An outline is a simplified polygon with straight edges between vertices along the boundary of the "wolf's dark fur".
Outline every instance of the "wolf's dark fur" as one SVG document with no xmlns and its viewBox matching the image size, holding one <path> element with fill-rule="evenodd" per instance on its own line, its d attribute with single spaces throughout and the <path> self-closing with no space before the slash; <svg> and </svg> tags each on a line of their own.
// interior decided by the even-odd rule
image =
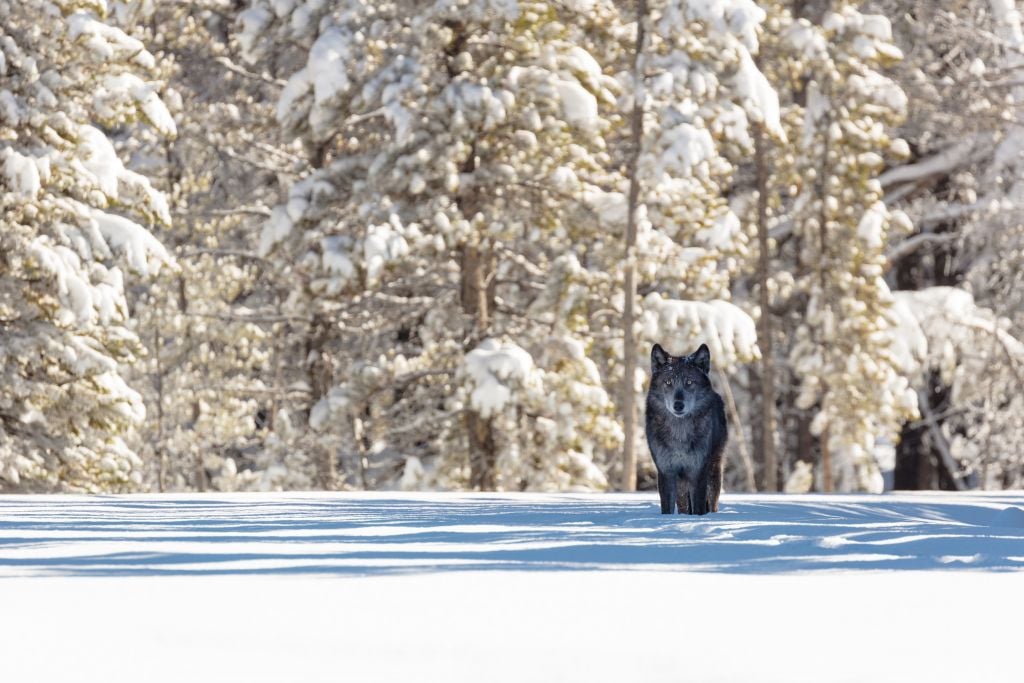
<svg viewBox="0 0 1024 683">
<path fill-rule="evenodd" d="M 656 344 L 651 353 L 652 375 L 646 402 L 646 433 L 649 447 L 657 469 L 662 514 L 670 514 L 676 509 L 681 513 L 701 515 L 717 511 L 722 482 L 723 453 L 727 438 L 727 425 L 723 401 L 712 388 L 708 375 L 710 368 L 710 351 L 703 343 L 696 352 L 688 356 L 673 357 Z"/>
</svg>

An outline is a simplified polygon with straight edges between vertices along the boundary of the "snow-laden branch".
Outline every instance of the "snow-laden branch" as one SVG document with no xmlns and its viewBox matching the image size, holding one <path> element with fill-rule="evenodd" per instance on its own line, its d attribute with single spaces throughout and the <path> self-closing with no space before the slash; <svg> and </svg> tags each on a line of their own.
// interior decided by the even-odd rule
<svg viewBox="0 0 1024 683">
<path fill-rule="evenodd" d="M 177 259 L 186 259 L 197 258 L 205 255 L 231 257 L 268 263 L 266 259 L 254 253 L 242 250 L 224 249 L 194 249 L 177 255 Z"/>
<path fill-rule="evenodd" d="M 233 73 L 251 79 L 256 80 L 279 87 L 283 87 L 287 84 L 286 80 L 275 78 L 266 73 L 257 73 L 249 70 L 235 63 L 225 56 L 219 56 L 215 61 Z"/>
<path fill-rule="evenodd" d="M 958 231 L 948 233 L 922 233 L 911 237 L 898 244 L 887 253 L 887 260 L 891 263 L 897 261 L 907 256 L 926 244 L 942 244 L 960 239 L 961 235 Z"/>
<path fill-rule="evenodd" d="M 934 176 L 946 175 L 969 161 L 980 140 L 981 135 L 975 135 L 953 145 L 936 154 L 921 161 L 892 169 L 879 176 L 879 180 L 884 190 L 905 183 L 916 182 Z"/>
</svg>

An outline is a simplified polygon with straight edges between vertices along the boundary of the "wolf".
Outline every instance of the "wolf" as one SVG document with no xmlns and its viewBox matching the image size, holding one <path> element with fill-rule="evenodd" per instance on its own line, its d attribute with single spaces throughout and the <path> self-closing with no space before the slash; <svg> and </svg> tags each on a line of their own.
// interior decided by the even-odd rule
<svg viewBox="0 0 1024 683">
<path fill-rule="evenodd" d="M 673 357 L 656 343 L 651 351 L 651 378 L 646 401 L 646 437 L 657 471 L 662 514 L 680 513 L 701 515 L 717 511 L 722 484 L 723 453 L 728 435 L 723 399 L 712 389 L 708 374 L 710 370 L 710 351 L 704 343 L 692 355 Z"/>
</svg>

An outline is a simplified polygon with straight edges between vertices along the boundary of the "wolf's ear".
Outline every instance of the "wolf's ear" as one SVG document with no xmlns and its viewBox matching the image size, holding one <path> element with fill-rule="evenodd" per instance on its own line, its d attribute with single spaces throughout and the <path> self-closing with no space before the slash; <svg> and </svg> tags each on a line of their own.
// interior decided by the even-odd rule
<svg viewBox="0 0 1024 683">
<path fill-rule="evenodd" d="M 708 374 L 710 370 L 710 352 L 708 346 L 705 344 L 701 344 L 697 351 L 690 355 L 689 360 L 706 374 Z"/>
<path fill-rule="evenodd" d="M 652 371 L 655 371 L 667 363 L 668 363 L 671 357 L 659 344 L 655 344 L 652 349 L 651 356 L 651 363 Z"/>
</svg>

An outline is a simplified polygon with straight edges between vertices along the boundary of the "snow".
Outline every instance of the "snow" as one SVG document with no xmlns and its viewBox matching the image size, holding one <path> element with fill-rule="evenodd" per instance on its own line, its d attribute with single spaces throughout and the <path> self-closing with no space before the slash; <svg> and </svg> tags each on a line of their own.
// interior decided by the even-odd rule
<svg viewBox="0 0 1024 683">
<path fill-rule="evenodd" d="M 502 343 L 494 339 L 486 339 L 466 355 L 463 361 L 463 370 L 472 381 L 473 387 L 470 397 L 471 406 L 484 418 L 490 417 L 503 409 L 511 399 L 514 387 L 533 386 L 537 383 L 536 371 L 532 357 L 522 348 L 512 343 Z"/>
<path fill-rule="evenodd" d="M 61 302 L 75 319 L 84 323 L 92 322 L 94 316 L 94 305 L 92 288 L 88 280 L 82 277 L 83 272 L 80 258 L 71 250 L 61 245 L 53 246 L 47 237 L 40 236 L 33 240 L 30 251 L 41 269 L 53 275 L 57 282 L 57 292 Z"/>
<path fill-rule="evenodd" d="M 725 252 L 741 233 L 742 227 L 738 217 L 732 210 L 726 210 L 717 217 L 710 228 L 698 230 L 697 235 L 698 240 L 710 249 L 717 249 Z"/>
<path fill-rule="evenodd" d="M 118 198 L 118 179 L 125 171 L 124 165 L 119 159 L 111 142 L 103 132 L 91 125 L 84 125 L 79 128 L 79 148 L 81 153 L 83 166 L 91 175 L 102 193 L 113 200 Z"/>
<path fill-rule="evenodd" d="M 116 250 L 122 250 L 129 266 L 135 271 L 144 276 L 157 272 L 163 264 L 171 264 L 173 260 L 162 244 L 147 230 L 138 224 L 124 217 L 93 209 L 91 217 L 108 244 Z"/>
<path fill-rule="evenodd" d="M 0 121 L 2 121 L 11 127 L 17 126 L 21 119 L 21 108 L 18 103 L 17 99 L 9 90 L 3 89 L 0 92 Z M 0 64 L 2 64 L 2 52 L 0 52 Z M 1 76 L 3 71 L 0 71 Z"/>
<path fill-rule="evenodd" d="M 602 226 L 615 228 L 624 227 L 628 216 L 628 204 L 626 195 L 620 192 L 606 191 L 596 186 L 590 185 L 582 193 L 583 203 L 594 212 Z"/>
<path fill-rule="evenodd" d="M 39 162 L 36 158 L 23 155 L 9 147 L 5 147 L 0 152 L 0 162 L 2 162 L 2 170 L 6 180 L 6 185 L 14 192 L 30 198 L 36 198 L 42 186 Z"/>
<path fill-rule="evenodd" d="M 273 19 L 273 15 L 264 7 L 254 5 L 243 11 L 238 16 L 238 23 L 241 28 L 236 34 L 236 38 L 242 51 L 243 57 L 250 62 L 255 62 L 259 56 L 256 49 L 262 42 L 262 34 Z"/>
<path fill-rule="evenodd" d="M 919 374 L 929 363 L 942 369 L 944 381 L 953 382 L 954 368 L 961 377 L 971 372 L 965 361 L 976 357 L 975 351 L 979 344 L 989 343 L 994 334 L 1005 354 L 1015 362 L 1024 359 L 1024 344 L 1011 336 L 992 315 L 990 311 L 977 305 L 971 293 L 957 287 L 937 286 L 919 290 L 893 291 L 895 324 L 891 331 L 892 347 L 904 373 L 908 375 Z"/>
<path fill-rule="evenodd" d="M 1014 0 L 989 0 L 989 4 L 996 22 L 999 26 L 998 34 L 1013 47 L 1018 50 L 1024 49 L 1024 31 L 1021 26 L 1022 22 L 1021 15 L 1017 9 Z"/>
<path fill-rule="evenodd" d="M 997 527 L 1010 527 L 1020 529 L 1024 529 L 1024 509 L 1018 507 L 1013 506 L 1005 508 L 995 515 L 991 522 L 992 526 Z"/>
<path fill-rule="evenodd" d="M 565 120 L 583 129 L 594 129 L 598 122 L 598 109 L 596 97 L 577 82 L 563 79 L 555 79 L 554 83 L 561 103 Z"/>
<path fill-rule="evenodd" d="M 665 176 L 688 176 L 693 174 L 695 167 L 714 158 L 716 154 L 715 145 L 710 133 L 706 128 L 700 128 L 685 122 L 673 127 L 663 129 L 655 146 L 657 153 L 653 161 L 654 171 L 659 179 Z"/>
<path fill-rule="evenodd" d="M 122 73 L 105 77 L 94 94 L 93 103 L 98 115 L 109 118 L 116 118 L 118 107 L 129 102 L 139 109 L 150 125 L 163 135 L 174 137 L 177 133 L 175 121 L 156 92 L 159 87 L 155 84 L 146 82 L 131 73 Z"/>
<path fill-rule="evenodd" d="M 908 105 L 908 98 L 900 86 L 893 80 L 871 69 L 866 69 L 863 75 L 857 73 L 849 77 L 849 84 L 851 89 L 866 99 L 886 108 L 900 116 L 905 115 Z"/>
<path fill-rule="evenodd" d="M 312 94 L 313 88 L 312 79 L 313 75 L 307 66 L 294 73 L 288 80 L 282 91 L 276 107 L 276 117 L 279 123 L 284 124 L 292 119 L 294 112 L 305 112 L 306 107 L 302 105 L 302 101 Z"/>
<path fill-rule="evenodd" d="M 884 189 L 898 184 L 912 182 L 932 176 L 939 176 L 950 172 L 968 161 L 978 146 L 979 138 L 969 134 L 966 138 L 933 155 L 915 163 L 896 167 L 880 175 L 879 181 Z"/>
<path fill-rule="evenodd" d="M 797 19 L 785 34 L 785 38 L 796 51 L 810 58 L 814 58 L 826 53 L 828 45 L 823 35 L 806 19 Z"/>
<path fill-rule="evenodd" d="M 322 267 L 329 273 L 339 277 L 344 283 L 356 276 L 356 269 L 349 255 L 348 248 L 351 241 L 344 236 L 329 236 L 321 239 L 322 251 Z"/>
<path fill-rule="evenodd" d="M 377 281 L 385 266 L 389 263 L 396 261 L 409 253 L 409 245 L 403 236 L 393 224 L 386 223 L 370 226 L 363 242 L 363 253 L 368 281 L 372 283 Z"/>
<path fill-rule="evenodd" d="M 258 250 L 259 256 L 267 256 L 275 246 L 289 235 L 293 227 L 293 223 L 284 204 L 274 207 L 270 216 L 262 228 Z"/>
<path fill-rule="evenodd" d="M 314 133 L 318 139 L 323 139 L 337 122 L 331 118 L 336 115 L 327 106 L 332 100 L 347 93 L 351 85 L 345 66 L 352 58 L 349 46 L 353 37 L 347 32 L 335 26 L 322 33 L 310 50 L 307 68 L 312 85 L 314 103 L 310 118 Z"/>
<path fill-rule="evenodd" d="M 868 249 L 878 249 L 883 246 L 885 221 L 889 215 L 884 202 L 878 201 L 868 208 L 858 224 L 857 234 Z"/>
<path fill-rule="evenodd" d="M 750 316 L 732 303 L 722 300 L 714 300 L 707 302 L 666 299 L 655 293 L 650 293 L 644 300 L 642 320 L 645 338 L 662 344 L 673 355 L 689 354 L 702 343 L 706 343 L 711 350 L 712 364 L 730 368 L 738 363 L 760 358 L 760 352 L 757 346 L 756 325 Z"/>
<path fill-rule="evenodd" d="M 587 51 L 577 46 L 573 46 L 568 50 L 566 54 L 561 56 L 562 62 L 564 66 L 572 71 L 576 71 L 585 76 L 589 83 L 600 83 L 603 73 L 600 65 L 594 57 Z"/>
<path fill-rule="evenodd" d="M 392 125 L 394 129 L 394 137 L 396 144 L 401 145 L 407 144 L 411 141 L 414 130 L 414 126 L 416 119 L 412 112 L 402 104 L 399 99 L 395 98 L 386 101 L 384 108 L 384 116 Z"/>
<path fill-rule="evenodd" d="M 691 20 L 702 21 L 722 32 L 729 31 L 737 35 L 747 49 L 756 51 L 758 45 L 756 28 L 766 19 L 766 13 L 752 0 L 689 0 L 686 4 L 687 17 Z"/>
<path fill-rule="evenodd" d="M 753 120 L 763 123 L 768 132 L 779 140 L 785 142 L 787 138 L 780 121 L 780 111 L 778 95 L 765 76 L 758 68 L 747 49 L 740 49 L 740 65 L 734 78 L 734 83 L 738 93 L 742 99 L 746 111 Z"/>
<path fill-rule="evenodd" d="M 142 42 L 128 35 L 121 29 L 98 21 L 90 12 L 78 11 L 69 16 L 67 20 L 69 35 L 72 39 L 84 38 L 84 44 L 98 60 L 107 61 L 121 57 L 130 57 L 133 62 L 139 66 L 149 69 L 155 68 L 155 59 L 145 48 Z"/>
<path fill-rule="evenodd" d="M 310 412 L 309 423 L 311 428 L 316 431 L 321 431 L 327 428 L 329 420 L 338 418 L 352 403 L 352 397 L 347 387 L 339 386 L 329 390 L 327 394 L 314 405 Z"/>
<path fill-rule="evenodd" d="M 5 678 L 14 681 L 139 681 L 215 680 L 220 681 L 430 681 L 630 681 L 640 676 L 673 681 L 1016 681 L 1018 631 L 997 626 L 1024 609 L 1020 570 L 1024 567 L 1024 528 L 996 523 L 1024 505 L 1024 493 L 775 496 L 725 494 L 721 512 L 701 518 L 658 515 L 655 494 L 443 494 L 381 493 L 221 494 L 106 496 L 7 496 L 0 498 L 0 572 L 5 618 L 0 621 Z M 965 656 L 939 656 L 937 644 Z"/>
</svg>

